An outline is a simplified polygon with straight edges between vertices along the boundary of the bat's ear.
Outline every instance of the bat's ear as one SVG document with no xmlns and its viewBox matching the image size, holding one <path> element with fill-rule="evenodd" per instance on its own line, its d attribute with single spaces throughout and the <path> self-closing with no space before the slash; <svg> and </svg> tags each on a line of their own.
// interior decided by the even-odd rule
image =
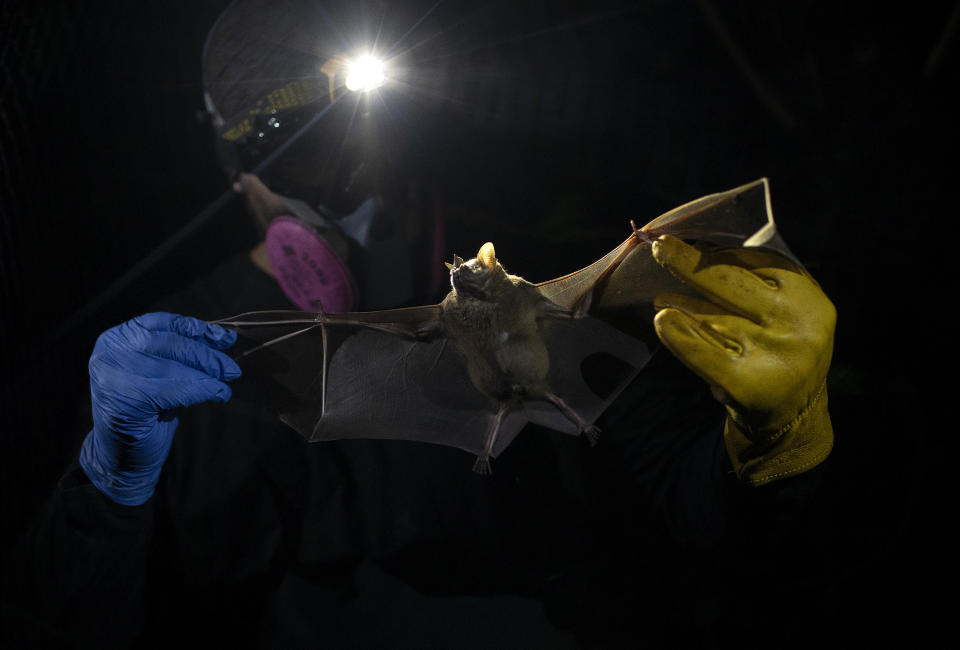
<svg viewBox="0 0 960 650">
<path fill-rule="evenodd" d="M 495 267 L 497 263 L 494 246 L 491 242 L 486 242 L 481 248 L 478 253 L 477 258 L 484 267 L 488 269 L 491 269 Z"/>
<path fill-rule="evenodd" d="M 444 262 L 444 263 L 448 270 L 452 270 L 455 268 L 454 264 L 452 264 L 448 262 Z"/>
</svg>

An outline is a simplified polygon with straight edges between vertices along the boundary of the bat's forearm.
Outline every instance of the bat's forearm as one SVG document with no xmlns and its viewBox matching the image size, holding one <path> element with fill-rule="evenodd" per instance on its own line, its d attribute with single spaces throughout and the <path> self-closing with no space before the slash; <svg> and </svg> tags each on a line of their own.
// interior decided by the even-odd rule
<svg viewBox="0 0 960 650">
<path fill-rule="evenodd" d="M 421 340 L 430 340 L 442 334 L 439 320 L 431 320 L 411 323 L 397 322 L 378 322 L 352 318 L 333 317 L 326 315 L 323 322 L 325 326 L 346 326 L 367 328 L 406 338 Z"/>
</svg>

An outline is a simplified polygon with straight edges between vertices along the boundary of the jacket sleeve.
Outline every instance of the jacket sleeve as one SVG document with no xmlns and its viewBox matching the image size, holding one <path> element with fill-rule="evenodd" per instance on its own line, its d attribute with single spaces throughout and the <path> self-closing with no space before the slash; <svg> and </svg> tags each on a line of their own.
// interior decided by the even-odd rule
<svg viewBox="0 0 960 650">
<path fill-rule="evenodd" d="M 142 625 L 146 556 L 153 528 L 153 499 L 140 506 L 120 506 L 102 495 L 91 483 L 75 461 L 60 480 L 52 494 L 4 560 L 4 633 L 12 647 L 31 647 L 52 642 L 74 642 L 79 639 L 88 639 L 99 648 L 128 647 Z"/>
<path fill-rule="evenodd" d="M 822 465 L 807 473 L 758 487 L 751 487 L 737 479 L 724 445 L 723 430 L 725 411 L 712 397 L 707 386 L 664 349 L 659 349 L 647 368 L 610 408 L 601 423 L 604 434 L 603 465 L 615 469 L 599 479 L 620 497 L 616 500 L 625 506 L 620 514 L 631 527 L 648 530 L 651 523 L 661 527 L 675 542 L 692 547 L 713 547 L 737 538 L 759 535 L 766 537 L 788 535 L 818 481 Z"/>
</svg>

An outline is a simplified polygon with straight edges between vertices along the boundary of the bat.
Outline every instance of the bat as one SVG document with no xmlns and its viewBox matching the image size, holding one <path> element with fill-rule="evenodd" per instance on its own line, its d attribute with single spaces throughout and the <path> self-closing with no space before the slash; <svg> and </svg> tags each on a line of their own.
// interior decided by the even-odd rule
<svg viewBox="0 0 960 650">
<path fill-rule="evenodd" d="M 764 178 L 726 192 L 709 195 L 670 211 L 631 233 L 620 245 L 589 266 L 565 276 L 535 284 L 508 273 L 497 259 L 492 242 L 483 245 L 475 258 L 448 263 L 452 289 L 440 304 L 369 312 L 337 313 L 290 311 L 251 312 L 216 321 L 239 332 L 233 353 L 244 374 L 245 393 L 279 413 L 280 419 L 310 442 L 354 438 L 413 440 L 458 447 L 475 455 L 474 472 L 490 474 L 492 459 L 501 454 L 529 422 L 595 442 L 600 432 L 593 423 L 643 368 L 658 343 L 652 328 L 653 298 L 664 291 L 692 292 L 654 261 L 649 248 L 657 236 L 671 234 L 705 247 L 757 246 L 772 249 L 799 263 L 778 234 L 772 216 L 768 181 Z"/>
</svg>

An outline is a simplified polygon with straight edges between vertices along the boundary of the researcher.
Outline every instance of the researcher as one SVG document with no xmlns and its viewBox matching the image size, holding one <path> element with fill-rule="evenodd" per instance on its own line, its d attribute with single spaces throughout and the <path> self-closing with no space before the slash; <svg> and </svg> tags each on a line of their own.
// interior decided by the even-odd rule
<svg viewBox="0 0 960 650">
<path fill-rule="evenodd" d="M 776 645 L 777 607 L 757 594 L 776 594 L 804 550 L 796 541 L 833 444 L 826 380 L 832 357 L 836 310 L 810 273 L 781 255 L 758 249 L 704 251 L 669 236 L 652 246 L 653 258 L 699 295 L 664 294 L 657 299 L 653 325 L 660 344 L 649 363 L 597 422 L 603 434 L 594 448 L 579 438 L 529 426 L 498 459 L 491 476 L 475 475 L 459 449 L 408 441 L 346 440 L 310 444 L 255 403 L 232 397 L 244 374 L 230 355 L 237 334 L 210 321 L 245 312 L 336 303 L 344 310 L 392 307 L 436 290 L 446 274 L 429 253 L 444 241 L 439 201 L 418 202 L 419 210 L 402 197 L 432 192 L 422 178 L 386 183 L 366 148 L 322 178 L 303 171 L 320 169 L 306 153 L 292 156 L 307 164 L 279 164 L 272 179 L 249 171 L 290 140 L 266 143 L 260 129 L 297 125 L 298 87 L 253 102 L 234 87 L 208 86 L 208 101 L 237 193 L 263 231 L 262 241 L 145 313 L 101 333 L 90 358 L 91 425 L 77 456 L 5 567 L 10 642 L 47 642 L 84 647 L 578 648 L 685 647 L 723 629 L 746 645 Z M 222 80 L 241 65 L 217 45 L 263 10 L 255 2 L 234 4 L 211 34 L 205 71 Z M 282 246 L 291 229 L 314 274 L 285 261 Z M 330 136 L 321 134 L 294 145 L 307 152 Z M 769 608 L 742 612 L 742 602 Z M 318 284 L 317 265 L 329 280 Z"/>
</svg>

